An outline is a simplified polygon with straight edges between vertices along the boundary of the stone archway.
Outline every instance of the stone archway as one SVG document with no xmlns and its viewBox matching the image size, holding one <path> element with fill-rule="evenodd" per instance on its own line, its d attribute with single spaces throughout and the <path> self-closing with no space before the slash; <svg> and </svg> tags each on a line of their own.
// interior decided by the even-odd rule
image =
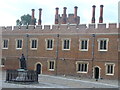
<svg viewBox="0 0 120 90">
<path fill-rule="evenodd" d="M 94 67 L 94 77 L 95 79 L 99 79 L 100 77 L 100 68 L 101 67 L 98 66 Z"/>
<path fill-rule="evenodd" d="M 38 74 L 42 74 L 42 64 L 40 63 L 36 63 L 35 67 L 35 71 L 36 70 Z"/>
</svg>

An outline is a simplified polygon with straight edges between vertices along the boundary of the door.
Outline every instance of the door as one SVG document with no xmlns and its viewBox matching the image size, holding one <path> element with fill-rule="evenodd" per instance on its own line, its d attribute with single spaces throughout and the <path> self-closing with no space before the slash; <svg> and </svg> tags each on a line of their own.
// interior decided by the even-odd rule
<svg viewBox="0 0 120 90">
<path fill-rule="evenodd" d="M 100 76 L 99 75 L 100 72 L 98 67 L 95 67 L 94 70 L 94 77 L 95 79 L 99 79 Z"/>
<path fill-rule="evenodd" d="M 37 64 L 36 66 L 36 70 L 38 74 L 41 74 L 41 64 Z"/>
</svg>

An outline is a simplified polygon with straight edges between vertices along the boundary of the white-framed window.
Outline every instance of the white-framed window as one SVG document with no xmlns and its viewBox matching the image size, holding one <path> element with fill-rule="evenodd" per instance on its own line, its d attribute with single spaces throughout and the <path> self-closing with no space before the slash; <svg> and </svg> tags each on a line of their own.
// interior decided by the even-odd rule
<svg viewBox="0 0 120 90">
<path fill-rule="evenodd" d="M 30 49 L 35 50 L 37 50 L 38 44 L 38 39 L 36 38 L 31 38 L 30 41 Z"/>
<path fill-rule="evenodd" d="M 80 42 L 79 46 L 79 50 L 82 51 L 88 51 L 89 39 L 85 38 L 87 39 L 83 38 L 85 39 L 80 39 L 79 42 Z"/>
<path fill-rule="evenodd" d="M 77 73 L 87 73 L 88 71 L 88 64 L 90 63 L 86 62 L 77 61 L 76 63 L 76 67 Z"/>
<path fill-rule="evenodd" d="M 98 51 L 108 51 L 108 43 L 109 39 L 107 38 L 101 38 L 99 39 L 98 40 Z"/>
<path fill-rule="evenodd" d="M 54 43 L 54 39 L 48 38 L 49 39 L 45 39 L 46 45 L 46 50 L 53 50 Z"/>
<path fill-rule="evenodd" d="M 107 63 L 105 64 L 106 68 L 106 75 L 114 75 L 114 70 L 115 64 L 113 63 Z"/>
<path fill-rule="evenodd" d="M 50 71 L 54 71 L 55 69 L 55 60 L 49 60 L 48 63 L 48 70 Z"/>
<path fill-rule="evenodd" d="M 70 50 L 71 39 L 69 38 L 66 38 L 62 39 L 62 50 Z"/>
<path fill-rule="evenodd" d="M 23 45 L 23 39 L 16 39 L 16 49 L 22 49 Z"/>
<path fill-rule="evenodd" d="M 4 67 L 6 58 L 1 58 L 1 67 Z"/>
<path fill-rule="evenodd" d="M 9 39 L 3 39 L 2 42 L 2 49 L 8 49 L 9 41 Z"/>
</svg>

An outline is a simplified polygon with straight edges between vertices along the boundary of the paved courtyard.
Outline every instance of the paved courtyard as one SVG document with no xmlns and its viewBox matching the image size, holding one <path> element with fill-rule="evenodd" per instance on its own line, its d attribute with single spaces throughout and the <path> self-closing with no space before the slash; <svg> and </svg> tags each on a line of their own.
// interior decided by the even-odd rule
<svg viewBox="0 0 120 90">
<path fill-rule="evenodd" d="M 5 88 L 118 88 L 118 81 L 116 80 L 100 80 L 96 81 L 95 79 L 82 79 L 75 77 L 65 76 L 67 77 L 61 76 L 57 76 L 43 75 L 39 75 L 39 83 L 37 84 L 21 85 L 21 84 L 5 83 L 5 72 L 2 73 L 0 72 L 2 76 L 0 78 L 1 78 L 0 82 L 2 83 L 0 87 Z"/>
</svg>

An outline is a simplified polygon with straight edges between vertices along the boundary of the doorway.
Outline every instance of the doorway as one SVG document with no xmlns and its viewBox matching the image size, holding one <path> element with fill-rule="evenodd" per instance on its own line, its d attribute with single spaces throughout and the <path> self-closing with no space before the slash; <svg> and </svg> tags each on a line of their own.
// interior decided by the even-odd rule
<svg viewBox="0 0 120 90">
<path fill-rule="evenodd" d="M 37 64 L 36 66 L 36 70 L 38 74 L 41 74 L 42 67 L 41 64 Z"/>
<path fill-rule="evenodd" d="M 94 77 L 95 79 L 99 79 L 100 77 L 100 68 L 99 67 L 95 67 L 94 70 Z"/>
</svg>

